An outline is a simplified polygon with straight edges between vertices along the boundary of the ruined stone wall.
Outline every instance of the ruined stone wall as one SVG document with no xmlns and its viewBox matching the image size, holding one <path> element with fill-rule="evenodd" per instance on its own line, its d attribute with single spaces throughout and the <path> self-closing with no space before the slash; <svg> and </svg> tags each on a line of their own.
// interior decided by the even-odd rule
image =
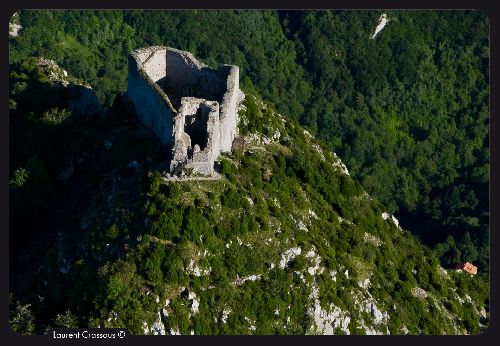
<svg viewBox="0 0 500 346">
<path fill-rule="evenodd" d="M 175 104 L 180 104 L 180 97 L 194 97 L 221 102 L 226 90 L 225 75 L 220 75 L 217 70 L 213 70 L 195 59 L 190 52 L 185 52 L 170 48 L 166 48 L 166 72 L 165 77 L 158 82 L 172 99 Z"/>
<path fill-rule="evenodd" d="M 137 115 L 144 126 L 153 130 L 163 144 L 171 143 L 172 135 L 173 116 L 175 111 L 169 104 L 168 98 L 159 87 L 155 85 L 151 78 L 144 73 L 135 57 L 131 56 L 129 59 L 127 95 L 135 105 Z"/>
<path fill-rule="evenodd" d="M 192 169 L 194 173 L 199 173 L 205 175 L 212 175 L 213 171 L 214 163 L 220 154 L 219 105 L 217 101 L 210 101 L 189 97 L 184 97 L 181 101 L 181 106 L 174 122 L 174 137 L 173 158 L 170 166 L 170 170 L 173 174 L 181 167 L 187 169 Z M 190 126 L 199 126 L 197 131 L 201 130 L 201 135 L 206 136 L 203 147 L 196 143 L 196 139 L 190 136 L 186 133 Z"/>
<path fill-rule="evenodd" d="M 231 65 L 225 65 L 216 70 L 211 69 L 199 62 L 189 53 L 173 50 L 169 50 L 166 55 L 167 59 L 167 71 L 166 76 L 163 82 L 166 90 L 175 90 L 185 96 L 191 96 L 205 99 L 218 101 L 220 105 L 220 131 L 221 151 L 226 152 L 231 152 L 232 142 L 236 135 L 238 119 L 236 109 L 238 103 L 241 102 L 244 96 L 239 87 L 239 67 Z"/>
<path fill-rule="evenodd" d="M 195 96 L 194 93 L 197 92 L 200 87 L 199 83 L 200 75 L 200 71 L 206 66 L 194 59 L 194 58 L 189 52 L 185 52 L 172 49 L 168 49 L 166 52 L 166 78 L 164 85 L 166 89 L 176 89 L 184 96 Z"/>
<path fill-rule="evenodd" d="M 221 123 L 220 127 L 221 149 L 222 152 L 231 152 L 232 143 L 237 133 L 238 116 L 237 111 L 237 104 L 242 101 L 244 97 L 244 95 L 239 88 L 239 67 L 232 65 L 226 65 L 220 68 L 227 74 L 226 89 L 221 105 L 220 114 L 220 119 Z"/>
<path fill-rule="evenodd" d="M 172 159 L 170 163 L 170 172 L 174 173 L 178 170 L 180 170 L 184 168 L 188 161 L 188 150 L 191 146 L 191 140 L 189 136 L 184 132 L 185 122 L 185 116 L 182 114 L 177 114 L 174 119 L 173 129 L 173 133 L 172 137 L 175 144 L 172 149 Z"/>
<path fill-rule="evenodd" d="M 154 50 L 146 54 L 141 58 L 145 60 L 143 60 L 142 67 L 148 75 L 155 83 L 157 82 L 166 76 L 166 50 L 162 49 Z"/>
<path fill-rule="evenodd" d="M 232 143 L 237 133 L 238 118 L 236 110 L 238 103 L 245 97 L 239 88 L 239 67 L 225 64 L 216 70 L 208 67 L 194 58 L 191 53 L 167 47 L 149 47 L 135 50 L 131 54 L 129 60 L 129 67 L 128 94 L 134 103 L 141 122 L 155 132 L 164 144 L 174 142 L 171 171 L 181 166 L 190 165 L 194 171 L 204 172 L 213 171 L 213 163 L 221 151 L 226 152 L 231 151 Z M 210 107 L 210 118 L 207 125 L 210 132 L 210 146 L 205 150 L 196 150 L 189 159 L 186 158 L 187 148 L 194 149 L 195 145 L 186 132 L 186 115 L 194 109 L 198 110 Z"/>
</svg>

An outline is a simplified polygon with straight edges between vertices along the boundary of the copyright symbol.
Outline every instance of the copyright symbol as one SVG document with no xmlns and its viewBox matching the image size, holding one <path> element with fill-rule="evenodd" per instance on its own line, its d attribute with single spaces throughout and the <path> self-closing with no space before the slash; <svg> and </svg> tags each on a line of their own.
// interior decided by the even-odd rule
<svg viewBox="0 0 500 346">
<path fill-rule="evenodd" d="M 126 334 L 125 331 L 119 331 L 117 334 L 119 338 L 124 338 Z"/>
</svg>

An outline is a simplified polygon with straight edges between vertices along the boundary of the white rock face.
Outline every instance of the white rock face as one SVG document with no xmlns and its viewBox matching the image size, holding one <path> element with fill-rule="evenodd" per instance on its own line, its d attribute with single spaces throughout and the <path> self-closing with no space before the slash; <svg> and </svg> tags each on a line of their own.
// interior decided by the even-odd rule
<svg viewBox="0 0 500 346">
<path fill-rule="evenodd" d="M 247 321 L 250 325 L 249 328 L 251 331 L 255 331 L 256 330 L 255 321 L 251 321 L 248 317 L 245 316 L 244 318 L 246 322 Z"/>
<path fill-rule="evenodd" d="M 161 320 L 157 320 L 153 323 L 152 330 L 153 335 L 165 335 L 165 327 Z"/>
<path fill-rule="evenodd" d="M 447 278 L 449 278 L 449 275 L 446 269 L 445 269 L 439 265 L 438 267 L 439 271 L 440 274 Z"/>
<path fill-rule="evenodd" d="M 170 334 L 173 335 L 181 335 L 180 330 L 179 332 L 178 328 L 173 328 L 170 330 Z"/>
<path fill-rule="evenodd" d="M 370 283 L 370 279 L 368 278 L 363 281 L 358 282 L 359 287 L 364 288 L 362 289 L 367 289 L 369 287 Z"/>
<path fill-rule="evenodd" d="M 386 220 L 390 218 L 390 219 L 399 229 L 400 230 L 402 231 L 402 229 L 399 224 L 399 221 L 392 215 L 386 212 L 385 211 L 382 215 L 382 217 L 385 221 Z"/>
<path fill-rule="evenodd" d="M 21 32 L 22 27 L 19 23 L 19 16 L 18 12 L 14 13 L 12 16 L 13 20 L 14 18 L 14 23 L 9 23 L 9 35 L 15 37 L 19 36 L 20 30 Z"/>
<path fill-rule="evenodd" d="M 337 271 L 332 270 L 330 273 L 330 278 L 331 276 L 332 280 L 336 282 Z"/>
<path fill-rule="evenodd" d="M 296 248 L 291 248 L 286 251 L 286 252 L 282 254 L 281 259 L 279 264 L 280 266 L 280 268 L 284 269 L 289 262 L 295 258 L 295 257 L 300 255 L 301 253 L 301 248 L 299 247 L 294 247 Z"/>
<path fill-rule="evenodd" d="M 391 218 L 394 224 L 399 228 L 401 228 L 399 225 L 399 221 L 393 216 L 395 215 L 391 215 Z"/>
<path fill-rule="evenodd" d="M 309 250 L 305 256 L 307 258 L 311 258 L 314 264 L 312 267 L 308 267 L 307 269 L 308 273 L 312 276 L 323 273 L 324 269 L 324 268 L 320 266 L 321 261 L 321 257 L 316 253 L 316 249 L 313 245 L 313 247 L 310 251 Z"/>
<path fill-rule="evenodd" d="M 238 286 L 243 284 L 244 282 L 249 281 L 253 281 L 260 280 L 261 276 L 261 274 L 257 274 L 259 275 L 253 275 L 242 277 L 237 276 L 236 281 L 235 279 L 234 284 Z"/>
<path fill-rule="evenodd" d="M 146 336 L 149 332 L 149 329 L 147 324 L 144 320 L 143 325 L 143 332 Z"/>
<path fill-rule="evenodd" d="M 384 13 L 380 16 L 379 21 L 379 22 L 376 28 L 375 27 L 375 31 L 371 38 L 372 39 L 374 39 L 381 31 L 387 24 L 389 21 L 388 17 L 387 17 L 386 13 Z"/>
<path fill-rule="evenodd" d="M 9 35 L 15 37 L 19 36 L 19 34 L 22 28 L 22 26 L 16 23 L 13 24 L 9 23 Z"/>
<path fill-rule="evenodd" d="M 319 299 L 319 289 L 316 283 L 314 283 L 311 291 L 310 298 L 313 299 L 313 305 L 308 308 L 308 314 L 314 319 L 314 323 L 310 331 L 312 333 L 316 333 L 326 335 L 333 335 L 336 328 L 340 328 L 342 332 L 348 335 L 351 333 L 348 328 L 351 319 L 348 313 L 343 311 L 338 307 L 333 304 L 330 305 L 330 312 L 326 311 L 321 307 Z"/>
<path fill-rule="evenodd" d="M 340 216 L 338 216 L 338 219 L 339 223 L 344 223 L 344 222 L 348 224 L 351 224 L 352 226 L 353 222 L 352 221 L 345 219 Z"/>
<path fill-rule="evenodd" d="M 188 299 L 190 300 L 191 308 L 192 313 L 194 314 L 198 313 L 199 309 L 199 301 L 198 301 L 195 293 L 191 291 L 188 295 Z"/>
<path fill-rule="evenodd" d="M 302 231 L 308 232 L 308 228 L 307 227 L 302 220 L 300 220 L 296 223 L 298 228 L 298 229 Z"/>
<path fill-rule="evenodd" d="M 227 319 L 230 313 L 232 312 L 231 309 L 227 308 L 224 308 L 222 314 L 221 321 L 225 324 L 227 321 Z"/>
<path fill-rule="evenodd" d="M 315 219 L 319 219 L 317 215 L 313 210 L 309 209 L 308 212 L 309 215 Z"/>
<path fill-rule="evenodd" d="M 157 316 L 151 327 L 149 327 L 147 323 L 143 321 L 143 330 L 145 335 L 166 335 L 166 332 L 165 327 L 161 319 L 161 315 L 159 311 L 157 315 Z"/>
<path fill-rule="evenodd" d="M 323 151 L 319 145 L 315 143 L 313 144 L 312 145 L 312 146 L 318 154 L 319 154 L 322 161 L 325 161 L 325 157 L 324 156 Z"/>
<path fill-rule="evenodd" d="M 338 157 L 335 152 L 331 151 L 332 152 L 326 153 L 331 156 L 330 157 L 332 160 L 332 166 L 337 170 L 347 175 L 349 175 L 348 169 L 347 168 L 343 162 Z M 325 161 L 325 154 L 324 152 L 318 144 L 314 143 L 311 143 L 312 147 L 314 148 L 316 152 L 318 152 L 322 160 Z M 306 137 L 306 139 L 310 144 L 310 141 L 313 137 L 308 131 L 304 129 L 303 132 Z"/>
<path fill-rule="evenodd" d="M 374 322 L 377 323 L 381 323 L 384 319 L 384 314 L 379 310 L 375 304 L 376 303 L 371 303 L 371 313 L 374 319 Z"/>
<path fill-rule="evenodd" d="M 249 133 L 244 137 L 244 141 L 246 146 L 257 145 L 261 145 L 262 143 L 261 135 L 258 133 Z"/>
<path fill-rule="evenodd" d="M 348 170 L 344 163 L 338 157 L 335 152 L 333 152 L 334 160 L 333 166 L 338 169 L 343 173 L 347 175 L 350 175 Z"/>
<path fill-rule="evenodd" d="M 427 297 L 428 295 L 428 293 L 423 289 L 419 287 L 413 287 L 411 291 L 412 295 L 417 298 L 422 298 L 422 299 Z"/>
<path fill-rule="evenodd" d="M 371 283 L 367 278 L 363 281 L 358 283 L 362 290 L 352 290 L 353 301 L 356 307 L 359 307 L 359 312 L 365 313 L 369 314 L 371 318 L 365 321 L 363 316 L 356 321 L 359 323 L 359 328 L 363 330 L 368 335 L 376 335 L 391 334 L 387 327 L 387 323 L 390 317 L 388 313 L 383 311 L 378 307 L 378 303 L 371 294 L 368 289 Z M 381 330 L 385 328 L 385 332 Z"/>
<path fill-rule="evenodd" d="M 187 271 L 191 274 L 195 275 L 195 276 L 199 277 L 203 275 L 205 276 L 210 274 L 211 270 L 211 268 L 204 269 L 200 269 L 200 267 L 199 266 L 194 264 L 194 260 L 192 258 L 187 268 Z"/>
</svg>

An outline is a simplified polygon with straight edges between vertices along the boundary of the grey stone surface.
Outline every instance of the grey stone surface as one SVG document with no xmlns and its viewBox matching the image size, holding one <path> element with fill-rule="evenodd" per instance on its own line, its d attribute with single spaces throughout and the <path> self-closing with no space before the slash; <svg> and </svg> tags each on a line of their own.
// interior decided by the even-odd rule
<svg viewBox="0 0 500 346">
<path fill-rule="evenodd" d="M 153 130 L 163 144 L 171 143 L 172 133 L 172 118 L 175 110 L 170 107 L 166 101 L 167 96 L 163 93 L 159 87 L 154 87 L 154 82 L 143 69 L 141 61 L 137 59 L 133 52 L 129 58 L 128 85 L 127 94 L 134 104 L 136 109 L 137 115 L 144 126 Z"/>
<path fill-rule="evenodd" d="M 69 95 L 69 108 L 72 113 L 74 113 L 86 116 L 91 116 L 97 114 L 99 111 L 100 105 L 97 97 L 94 92 L 90 87 L 83 85 L 73 85 L 68 85 Z"/>
<path fill-rule="evenodd" d="M 127 94 L 134 104 L 139 118 L 143 125 L 153 130 L 164 144 L 172 143 L 172 159 L 169 170 L 172 174 L 191 169 L 195 173 L 212 176 L 214 162 L 221 152 L 231 152 L 232 143 L 237 133 L 238 116 L 237 107 L 244 97 L 239 87 L 239 67 L 231 65 L 223 65 L 217 69 L 213 69 L 196 60 L 191 53 L 163 46 L 155 46 L 134 50 L 129 56 L 129 74 Z M 204 143 L 198 143 L 201 137 Z"/>
<path fill-rule="evenodd" d="M 174 121 L 174 144 L 172 152 L 173 156 L 170 167 L 171 173 L 176 173 L 183 169 L 190 170 L 194 173 L 205 175 L 213 175 L 214 162 L 220 154 L 219 106 L 217 101 L 211 101 L 190 97 L 183 97 L 181 100 L 181 105 L 179 112 Z"/>
</svg>

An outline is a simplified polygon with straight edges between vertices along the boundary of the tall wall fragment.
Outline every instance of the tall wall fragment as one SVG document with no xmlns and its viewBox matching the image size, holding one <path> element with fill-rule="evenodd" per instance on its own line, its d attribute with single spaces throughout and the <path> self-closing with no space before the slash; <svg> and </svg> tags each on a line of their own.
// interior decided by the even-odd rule
<svg viewBox="0 0 500 346">
<path fill-rule="evenodd" d="M 156 46 L 134 50 L 129 56 L 129 76 L 127 93 L 134 104 L 140 121 L 147 127 L 152 129 L 164 144 L 173 143 L 171 170 L 176 170 L 187 165 L 197 172 L 205 174 L 209 171 L 213 173 L 213 163 L 221 152 L 231 152 L 232 143 L 237 133 L 237 104 L 243 100 L 244 95 L 239 88 L 239 67 L 231 65 L 223 65 L 217 69 L 213 69 L 196 60 L 191 53 L 167 47 Z M 187 125 L 185 117 L 192 119 L 191 108 L 208 116 L 210 151 L 202 150 L 200 146 L 196 147 L 189 133 L 192 129 Z"/>
</svg>

